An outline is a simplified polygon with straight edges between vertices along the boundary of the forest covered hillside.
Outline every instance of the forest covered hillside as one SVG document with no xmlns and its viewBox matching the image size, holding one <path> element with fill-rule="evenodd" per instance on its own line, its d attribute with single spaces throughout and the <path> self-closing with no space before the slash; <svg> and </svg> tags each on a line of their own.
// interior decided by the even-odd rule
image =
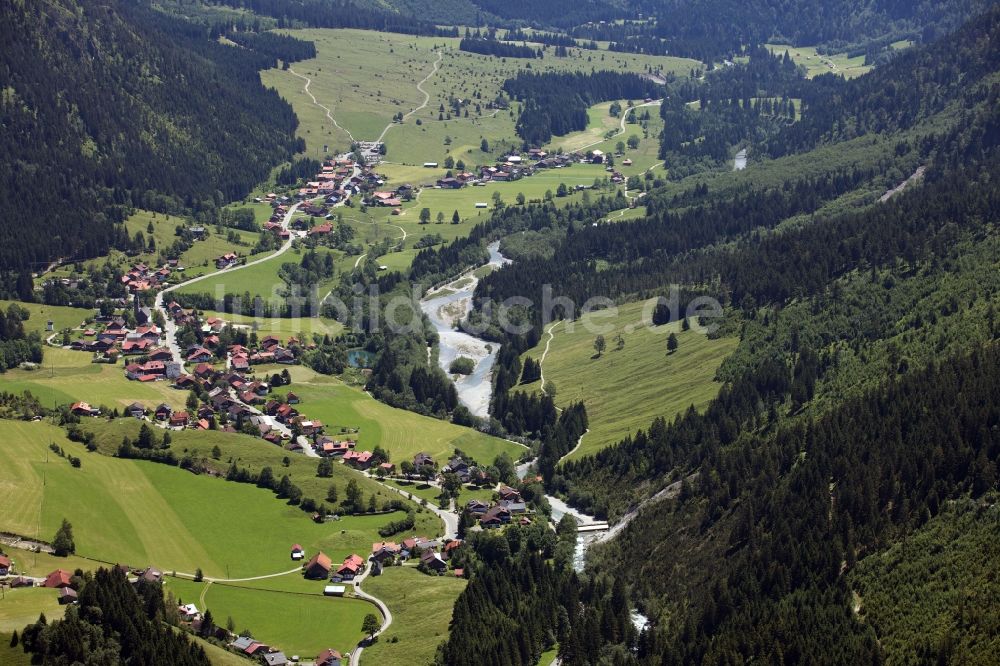
<svg viewBox="0 0 1000 666">
<path fill-rule="evenodd" d="M 0 9 L 0 31 L 5 46 L 0 56 L 2 151 L 10 169 L 0 185 L 0 226 L 6 241 L 0 249 L 0 266 L 7 271 L 41 270 L 51 260 L 96 257 L 124 241 L 121 223 L 132 206 L 164 211 L 210 212 L 247 192 L 300 148 L 294 136 L 297 120 L 289 105 L 260 83 L 258 71 L 276 65 L 276 56 L 245 49 L 237 50 L 210 40 L 207 28 L 168 17 L 142 3 L 77 0 L 44 0 L 30 3 L 4 3 Z"/>
<path fill-rule="evenodd" d="M 708 408 L 662 420 L 593 455 L 557 462 L 575 441 L 554 431 L 543 445 L 539 467 L 548 491 L 599 517 L 621 523 L 620 533 L 588 552 L 589 585 L 580 609 L 514 603 L 512 613 L 549 613 L 562 663 L 895 663 L 991 663 L 994 602 L 957 601 L 954 588 L 935 583 L 935 571 L 995 550 L 996 541 L 977 530 L 952 548 L 941 549 L 943 536 L 974 520 L 993 521 L 1000 452 L 997 371 L 1000 366 L 1000 248 L 997 243 L 1000 163 L 1000 10 L 995 8 L 948 35 L 852 82 L 835 76 L 808 83 L 765 54 L 706 78 L 697 112 L 664 104 L 663 115 L 696 133 L 698 125 L 745 136 L 741 144 L 762 157 L 745 172 L 692 175 L 648 189 L 645 218 L 630 222 L 583 223 L 606 214 L 601 201 L 561 214 L 539 210 L 510 212 L 485 232 L 501 235 L 529 230 L 546 239 L 547 249 L 481 280 L 476 294 L 497 303 L 515 294 L 537 300 L 543 285 L 579 304 L 598 294 L 622 303 L 666 295 L 669 285 L 679 285 L 682 304 L 696 296 L 720 297 L 727 313 L 717 335 L 738 335 L 740 343 L 717 373 L 723 387 Z M 517 314 L 533 324 L 525 334 L 498 334 L 502 347 L 494 416 L 508 420 L 519 405 L 520 352 L 537 349 L 545 326 L 540 310 L 528 305 Z M 651 624 L 637 636 L 615 623 L 607 590 L 622 583 Z M 751 99 L 769 95 L 793 97 L 801 100 L 801 120 L 777 122 Z M 663 138 L 668 164 L 710 164 L 711 153 L 693 157 L 666 131 Z M 962 568 L 964 590 L 990 584 L 996 567 Z M 465 594 L 508 604 L 473 582 Z M 933 545 L 931 553 L 911 548 L 910 540 Z M 485 310 L 472 315 L 476 323 L 493 321 Z M 551 582 L 556 598 L 567 579 Z M 414 265 L 434 263 L 430 251 Z M 437 259 L 463 251 L 457 244 Z"/>
</svg>

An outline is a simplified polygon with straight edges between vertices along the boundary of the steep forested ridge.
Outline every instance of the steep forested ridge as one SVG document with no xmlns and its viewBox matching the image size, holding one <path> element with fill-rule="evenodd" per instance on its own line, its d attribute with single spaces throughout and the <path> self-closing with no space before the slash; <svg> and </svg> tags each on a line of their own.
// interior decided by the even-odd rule
<svg viewBox="0 0 1000 666">
<path fill-rule="evenodd" d="M 547 488 L 601 518 L 631 520 L 613 540 L 592 549 L 586 575 L 623 581 L 652 626 L 635 640 L 602 638 L 598 646 L 559 645 L 563 664 L 904 663 L 991 663 L 995 658 L 995 600 L 947 587 L 960 578 L 967 591 L 993 582 L 995 565 L 954 573 L 936 569 L 995 547 L 995 538 L 967 539 L 944 555 L 905 548 L 907 539 L 935 540 L 954 503 L 975 506 L 976 520 L 993 520 L 1000 459 L 1000 315 L 1000 256 L 996 234 L 1000 202 L 1000 10 L 994 8 L 946 39 L 915 51 L 853 83 L 825 76 L 811 83 L 794 74 L 784 58 L 762 58 L 757 68 L 734 66 L 701 84 L 680 82 L 712 104 L 753 119 L 747 97 L 792 95 L 803 100 L 801 123 L 778 123 L 752 145 L 766 157 L 744 174 L 713 174 L 648 192 L 644 219 L 598 223 L 606 214 L 599 203 L 558 214 L 536 206 L 496 215 L 482 235 L 546 228 L 551 251 L 526 255 L 481 280 L 476 295 L 497 302 L 516 294 L 539 302 L 542 284 L 579 304 L 597 294 L 622 301 L 659 295 L 672 283 L 688 294 L 711 294 L 727 307 L 722 333 L 740 336 L 740 345 L 719 370 L 720 394 L 704 411 L 689 410 L 672 419 L 660 419 L 611 448 L 555 466 L 544 448 L 539 466 Z M 514 314 L 534 325 L 526 335 L 504 336 L 496 374 L 496 418 L 510 418 L 509 406 L 525 400 L 514 390 L 521 354 L 541 339 L 541 312 L 526 306 Z M 471 241 L 424 254 L 414 265 L 436 273 L 472 253 Z M 900 579 L 895 567 L 921 572 L 902 609 L 892 603 L 903 594 L 879 586 Z M 923 176 L 882 202 L 879 196 L 916 171 Z M 539 595 L 553 594 L 541 576 Z"/>
<path fill-rule="evenodd" d="M 288 104 L 261 85 L 257 71 L 275 65 L 273 56 L 211 42 L 207 29 L 156 12 L 143 3 L 81 0 L 46 0 L 30 3 L 3 3 L 0 7 L 0 36 L 5 46 L 0 55 L 2 150 L 8 168 L 0 185 L 0 206 L 5 242 L 0 250 L 0 269 L 38 268 L 51 259 L 97 256 L 124 239 L 120 223 L 131 205 L 160 210 L 205 212 L 243 195 L 266 176 L 272 166 L 290 156 L 298 147 L 293 134 L 298 122 Z"/>
<path fill-rule="evenodd" d="M 925 0 L 914 2 L 903 0 L 809 0 L 789 3 L 778 0 L 709 0 L 705 2 L 691 2 L 687 0 L 629 0 L 630 8 L 657 17 L 653 33 L 673 45 L 675 52 L 693 55 L 700 52 L 704 56 L 738 51 L 742 45 L 779 41 L 800 45 L 823 45 L 831 49 L 850 50 L 863 54 L 871 44 L 885 45 L 898 39 L 911 38 L 931 40 L 959 27 L 965 19 L 993 4 L 993 0 Z"/>
</svg>

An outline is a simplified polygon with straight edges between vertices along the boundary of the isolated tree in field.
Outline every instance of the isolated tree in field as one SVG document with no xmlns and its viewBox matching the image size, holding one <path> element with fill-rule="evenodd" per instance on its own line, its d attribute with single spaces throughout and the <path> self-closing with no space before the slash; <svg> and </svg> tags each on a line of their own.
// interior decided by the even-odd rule
<svg viewBox="0 0 1000 666">
<path fill-rule="evenodd" d="M 376 634 L 381 628 L 381 620 L 374 613 L 368 613 L 365 617 L 362 624 L 362 631 L 369 636 L 369 640 L 374 640 Z"/>
<path fill-rule="evenodd" d="M 444 212 L 442 211 L 437 212 L 436 221 L 437 224 L 441 224 L 444 222 L 445 216 Z"/>
<path fill-rule="evenodd" d="M 640 139 L 637 135 L 633 134 L 628 137 L 627 142 L 629 148 L 633 150 L 637 149 L 640 144 Z"/>
<path fill-rule="evenodd" d="M 197 582 L 202 582 L 204 577 L 202 569 L 199 566 L 196 570 L 196 571 L 194 575 L 194 581 Z"/>
<path fill-rule="evenodd" d="M 500 191 L 494 191 L 492 195 L 492 200 L 495 208 L 500 208 L 502 201 L 502 197 Z"/>
<path fill-rule="evenodd" d="M 188 396 L 186 400 L 186 405 L 187 409 L 192 411 L 197 410 L 199 403 L 199 399 L 197 394 L 195 391 L 191 391 Z"/>
<path fill-rule="evenodd" d="M 221 450 L 218 445 L 214 445 L 211 454 L 213 459 L 218 460 L 220 459 L 222 454 Z"/>
<path fill-rule="evenodd" d="M 624 338 L 621 333 L 618 333 L 615 339 L 616 341 L 616 349 L 620 351 L 625 348 L 625 342 Z"/>
<path fill-rule="evenodd" d="M 322 458 L 317 466 L 317 476 L 323 478 L 328 478 L 332 476 L 333 472 L 333 468 L 332 463 L 329 458 Z"/>
<path fill-rule="evenodd" d="M 444 159 L 444 165 L 446 169 L 453 169 L 455 165 L 455 162 L 453 157 L 449 155 Z"/>
<path fill-rule="evenodd" d="M 557 186 L 556 196 L 561 197 L 565 197 L 568 193 L 568 189 L 565 183 L 560 183 L 558 187 Z"/>
<path fill-rule="evenodd" d="M 452 224 L 459 224 L 461 220 L 459 213 L 456 209 L 453 213 L 452 220 L 451 218 Z"/>
<path fill-rule="evenodd" d="M 519 206 L 523 206 L 525 204 L 526 198 L 523 192 L 519 192 L 516 196 L 516 201 Z"/>
<path fill-rule="evenodd" d="M 360 513 L 363 508 L 363 493 L 355 479 L 351 479 L 346 490 L 346 497 L 343 503 L 346 509 L 353 513 Z"/>
<path fill-rule="evenodd" d="M 56 533 L 52 543 L 56 556 L 64 557 L 75 552 L 75 546 L 72 529 L 72 525 L 64 518 L 60 527 Z"/>
<path fill-rule="evenodd" d="M 668 338 L 667 343 L 667 347 L 668 353 L 673 353 L 677 350 L 679 345 L 677 337 L 675 333 L 671 333 Z"/>
<path fill-rule="evenodd" d="M 420 224 L 428 224 L 431 218 L 431 212 L 429 208 L 423 207 L 419 215 Z"/>
<path fill-rule="evenodd" d="M 375 513 L 377 510 L 377 501 L 375 495 L 371 494 L 368 502 L 367 509 L 368 513 Z"/>
<path fill-rule="evenodd" d="M 327 492 L 326 498 L 328 502 L 335 504 L 338 500 L 338 490 L 337 485 L 331 484 Z"/>
<path fill-rule="evenodd" d="M 652 314 L 652 322 L 654 326 L 660 326 L 669 323 L 671 320 L 671 314 L 670 309 L 666 304 L 661 302 L 656 305 Z"/>
<path fill-rule="evenodd" d="M 481 152 L 482 152 L 486 153 L 490 151 L 489 143 L 488 143 L 487 139 L 483 138 L 481 142 L 481 147 L 480 145 Z"/>
<path fill-rule="evenodd" d="M 625 150 L 625 143 L 621 141 L 616 142 L 616 152 L 619 154 L 623 154 Z"/>
<path fill-rule="evenodd" d="M 598 357 L 601 356 L 606 347 L 606 341 L 603 335 L 598 335 L 595 340 L 593 345 Z"/>
<path fill-rule="evenodd" d="M 688 317 L 683 318 L 682 326 L 682 330 L 685 331 L 689 331 L 691 327 L 690 322 Z"/>
</svg>

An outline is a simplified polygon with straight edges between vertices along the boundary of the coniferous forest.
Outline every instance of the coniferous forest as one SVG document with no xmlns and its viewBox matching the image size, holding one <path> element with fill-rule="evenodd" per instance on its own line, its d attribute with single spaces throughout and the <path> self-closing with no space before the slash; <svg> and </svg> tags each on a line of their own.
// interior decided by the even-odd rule
<svg viewBox="0 0 1000 666">
<path fill-rule="evenodd" d="M 143 234 L 127 235 L 124 221 L 138 208 L 184 216 L 166 261 L 193 247 L 190 221 L 209 234 L 261 233 L 257 249 L 277 247 L 262 193 L 306 197 L 300 186 L 345 164 L 305 150 L 293 106 L 261 84 L 260 71 L 321 56 L 325 43 L 296 39 L 296 27 L 396 31 L 439 59 L 508 66 L 491 120 L 511 136 L 476 136 L 448 176 L 479 178 L 493 166 L 527 182 L 554 167 L 599 173 L 594 185 L 507 200 L 496 182 L 469 220 L 456 208 L 450 234 L 407 236 L 412 187 L 399 188 L 401 217 L 373 217 L 376 195 L 399 184 L 363 163 L 326 204 L 298 221 L 275 271 L 281 305 L 251 295 L 172 292 L 180 307 L 247 315 L 323 316 L 330 333 L 299 338 L 303 411 L 333 394 L 343 404 L 322 414 L 328 433 L 368 442 L 398 426 L 350 404 L 368 398 L 420 414 L 436 459 L 442 448 L 483 472 L 471 488 L 440 458 L 439 490 L 450 546 L 440 582 L 453 584 L 448 632 L 437 608 L 436 666 L 640 666 L 696 664 L 992 664 L 997 662 L 1000 608 L 1000 100 L 1000 1 L 802 0 L 585 0 L 579 1 L 419 0 L 40 0 L 0 4 L 0 117 L 5 178 L 0 181 L 0 297 L 93 309 L 110 319 L 130 293 L 111 257 L 76 288 L 68 278 L 36 287 L 32 274 L 54 263 L 145 251 Z M 700 380 L 712 390 L 692 406 L 658 411 L 597 445 L 580 446 L 603 419 L 604 378 L 578 393 L 549 364 L 566 352 L 551 326 L 596 296 L 619 306 L 659 298 L 648 325 L 679 327 L 664 357 L 676 368 L 694 334 L 731 344 Z M 38 664 L 208 664 L 205 651 L 177 625 L 174 601 L 158 584 L 130 583 L 118 567 L 71 576 L 79 597 L 60 618 L 41 616 L 18 632 L 25 659 Z M 474 417 L 440 360 L 444 342 L 412 297 L 434 285 L 448 289 L 476 277 L 472 311 L 455 324 L 496 349 L 487 418 Z M 645 100 L 643 153 L 616 151 L 638 162 L 627 178 L 583 149 L 545 163 L 534 149 L 592 124 L 593 104 Z M 375 444 L 370 478 L 345 467 L 349 500 L 338 504 L 332 461 L 320 460 L 316 475 L 331 482 L 325 503 L 301 496 L 313 480 L 256 467 L 246 438 L 247 457 L 230 456 L 226 478 L 270 490 L 322 524 L 335 504 L 365 514 L 359 483 L 381 483 L 390 452 Z M 0 376 L 22 378 L 43 359 L 43 323 L 61 313 L 12 303 L 0 311 Z M 694 57 L 690 71 L 564 71 L 563 63 L 601 51 Z M 239 430 L 266 432 L 234 399 L 280 412 L 301 398 L 260 385 L 229 400 L 229 386 L 246 386 L 224 352 L 215 352 L 227 376 L 208 394 L 236 407 Z M 116 456 L 205 471 L 195 445 L 178 456 L 144 423 L 137 438 L 114 439 Z M 176 342 L 182 347 L 253 345 L 256 326 L 203 327 L 182 313 Z M 863 57 L 875 69 L 854 79 L 808 69 L 787 42 L 815 56 Z M 425 501 L 375 531 L 400 541 L 437 520 Z M 388 634 L 365 638 L 363 662 L 413 640 L 405 608 Z M 49 412 L 40 398 L 2 391 L 5 413 L 28 420 Z M 612 527 L 581 551 L 577 522 L 559 502 Z M 69 440 L 86 445 L 116 425 L 107 413 L 88 431 L 66 413 Z M 403 122 L 407 102 L 396 100 L 395 134 L 436 131 L 432 121 Z M 304 412 L 287 426 L 295 440 L 276 449 L 288 468 L 306 422 Z M 518 451 L 475 463 L 462 449 L 485 444 Z M 697 298 L 716 302 L 719 316 L 685 310 Z M 615 367 L 600 335 L 593 367 Z M 496 243 L 509 262 L 481 270 Z M 497 524 L 479 523 L 480 496 L 487 499 Z M 177 435 L 185 448 L 204 434 L 192 427 Z M 428 563 L 382 575 L 428 573 Z M 285 372 L 269 375 L 272 388 L 292 381 Z M 207 609 L 200 635 L 216 635 Z M 404 475 L 413 451 L 392 461 Z M 411 507 L 394 493 L 386 509 Z M 200 387 L 189 398 L 201 418 Z M 547 289 L 559 304 L 544 312 Z M 458 115 L 439 122 L 479 124 Z M 353 530 L 352 514 L 335 531 Z M 349 350 L 366 362 L 352 369 Z"/>
<path fill-rule="evenodd" d="M 270 168 L 302 148 L 293 135 L 298 122 L 290 106 L 260 83 L 258 71 L 276 65 L 276 57 L 266 50 L 238 53 L 211 40 L 208 29 L 155 11 L 143 3 L 48 0 L 37 3 L 4 3 L 0 11 L 4 47 L 0 60 L 1 79 L 5 81 L 3 153 L 12 168 L 0 188 L 5 243 L 0 251 L 0 265 L 6 270 L 38 270 L 55 259 L 82 259 L 102 255 L 111 247 L 126 247 L 128 239 L 121 224 L 132 207 L 176 213 L 188 212 L 213 221 L 217 207 L 243 196 L 269 173 Z M 186 94 L 175 94 L 182 84 Z"/>
</svg>

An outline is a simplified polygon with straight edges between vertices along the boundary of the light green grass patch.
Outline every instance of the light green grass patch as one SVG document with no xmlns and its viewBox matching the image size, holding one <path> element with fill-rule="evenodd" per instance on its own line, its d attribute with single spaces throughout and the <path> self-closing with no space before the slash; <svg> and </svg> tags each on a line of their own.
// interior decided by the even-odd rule
<svg viewBox="0 0 1000 666">
<path fill-rule="evenodd" d="M 282 318 L 268 317 L 253 317 L 228 313 L 211 311 L 203 311 L 203 317 L 219 317 L 236 326 L 246 326 L 256 331 L 259 337 L 270 335 L 285 340 L 293 336 L 301 340 L 311 341 L 313 335 L 328 335 L 332 337 L 338 336 L 343 330 L 343 325 L 335 320 L 319 317 Z"/>
<path fill-rule="evenodd" d="M 702 408 L 718 393 L 719 385 L 714 379 L 715 372 L 725 357 L 735 348 L 738 341 L 733 338 L 713 339 L 695 330 L 681 332 L 679 323 L 655 327 L 643 323 L 643 302 L 619 306 L 617 315 L 606 311 L 594 312 L 572 323 L 572 331 L 568 333 L 569 321 L 558 324 L 543 365 L 545 382 L 554 382 L 557 390 L 556 403 L 565 405 L 582 400 L 587 408 L 590 431 L 572 457 L 576 458 L 599 450 L 640 429 L 646 429 L 656 416 L 669 418 L 693 405 Z M 596 326 L 605 326 L 606 350 L 600 358 L 595 358 Z M 670 331 L 677 332 L 680 348 L 673 354 L 667 355 L 666 342 Z M 541 358 L 548 336 L 544 334 L 539 346 L 525 354 L 537 360 Z M 617 351 L 615 338 L 620 333 L 625 341 L 624 349 Z M 538 389 L 539 381 L 521 388 L 529 390 Z"/>
<path fill-rule="evenodd" d="M 808 77 L 811 78 L 826 73 L 832 73 L 845 76 L 847 78 L 854 78 L 870 71 L 872 67 L 864 64 L 865 59 L 864 55 L 849 57 L 844 53 L 829 55 L 818 54 L 816 47 L 793 46 L 774 44 L 767 44 L 766 47 L 774 54 L 782 55 L 787 51 L 797 65 L 802 65 L 806 67 Z"/>
<path fill-rule="evenodd" d="M 418 452 L 426 452 L 440 462 L 452 454 L 457 447 L 487 465 L 504 450 L 515 460 L 524 449 L 515 444 L 437 419 L 394 408 L 377 401 L 361 391 L 339 383 L 309 384 L 293 384 L 292 388 L 303 400 L 303 410 L 312 418 L 321 420 L 332 437 L 342 432 L 358 441 L 358 448 L 371 450 L 378 445 L 390 453 L 391 459 L 398 464 L 405 460 L 411 460 Z"/>
<path fill-rule="evenodd" d="M 30 315 L 29 319 L 24 322 L 24 327 L 27 332 L 37 332 L 46 337 L 51 334 L 46 332 L 47 321 L 53 321 L 53 330 L 57 332 L 67 328 L 75 328 L 81 325 L 85 320 L 94 316 L 94 311 L 89 309 L 63 306 L 56 306 L 18 301 L 0 300 L 0 308 L 5 312 L 12 303 L 16 303 L 20 307 L 29 311 Z"/>
<path fill-rule="evenodd" d="M 287 655 L 298 654 L 313 656 L 326 648 L 331 647 L 344 653 L 352 651 L 363 636 L 361 629 L 363 619 L 368 612 L 376 612 L 374 606 L 361 600 L 298 594 L 286 592 L 168 579 L 167 588 L 186 603 L 194 603 L 203 611 L 207 608 L 220 624 L 232 617 L 238 632 L 248 628 L 256 639 L 282 650 Z M 323 582 L 315 583 L 321 590 Z"/>
<path fill-rule="evenodd" d="M 19 632 L 28 624 L 34 623 L 38 618 L 40 613 L 44 613 L 48 619 L 62 618 L 62 610 L 58 603 L 57 593 L 54 589 L 48 588 L 35 587 L 27 588 L 6 589 L 0 602 L 0 632 L 10 633 L 15 630 Z M 4 642 L 0 647 L 0 663 L 7 664 L 4 660 L 4 651 L 8 648 L 9 642 Z"/>
<path fill-rule="evenodd" d="M 84 400 L 95 406 L 105 405 L 110 409 L 123 407 L 137 400 L 151 407 L 163 402 L 178 408 L 183 405 L 187 394 L 170 387 L 167 381 L 143 383 L 127 380 L 122 364 L 92 363 L 90 353 L 46 346 L 42 366 L 34 370 L 15 369 L 7 372 L 3 380 L 3 389 L 15 393 L 29 391 L 47 407 Z"/>
<path fill-rule="evenodd" d="M 96 454 L 84 454 L 82 446 L 67 441 L 58 428 L 46 424 L 0 421 L 0 435 L 5 443 L 0 449 L 0 499 L 15 509 L 0 516 L 0 529 L 49 540 L 64 517 L 73 523 L 77 554 L 111 563 L 124 561 L 132 566 L 154 565 L 166 571 L 194 572 L 199 567 L 210 577 L 243 577 L 277 573 L 297 568 L 288 555 L 292 543 L 302 543 L 310 553 L 321 548 L 337 561 L 354 552 L 367 553 L 381 525 L 401 517 L 402 513 L 345 518 L 318 525 L 297 507 L 288 506 L 268 491 L 204 476 L 197 476 L 167 465 L 116 459 Z M 47 452 L 50 440 L 83 457 L 82 468 L 74 469 L 67 461 Z M 440 522 L 434 517 L 430 529 Z"/>
<path fill-rule="evenodd" d="M 466 580 L 456 578 L 450 570 L 445 576 L 429 576 L 421 573 L 414 567 L 387 567 L 380 576 L 367 578 L 363 584 L 364 591 L 383 600 L 393 614 L 394 622 L 374 645 L 365 648 L 360 662 L 364 665 L 391 664 L 427 664 L 432 662 L 438 644 L 447 639 L 454 602 L 466 585 Z"/>
</svg>

